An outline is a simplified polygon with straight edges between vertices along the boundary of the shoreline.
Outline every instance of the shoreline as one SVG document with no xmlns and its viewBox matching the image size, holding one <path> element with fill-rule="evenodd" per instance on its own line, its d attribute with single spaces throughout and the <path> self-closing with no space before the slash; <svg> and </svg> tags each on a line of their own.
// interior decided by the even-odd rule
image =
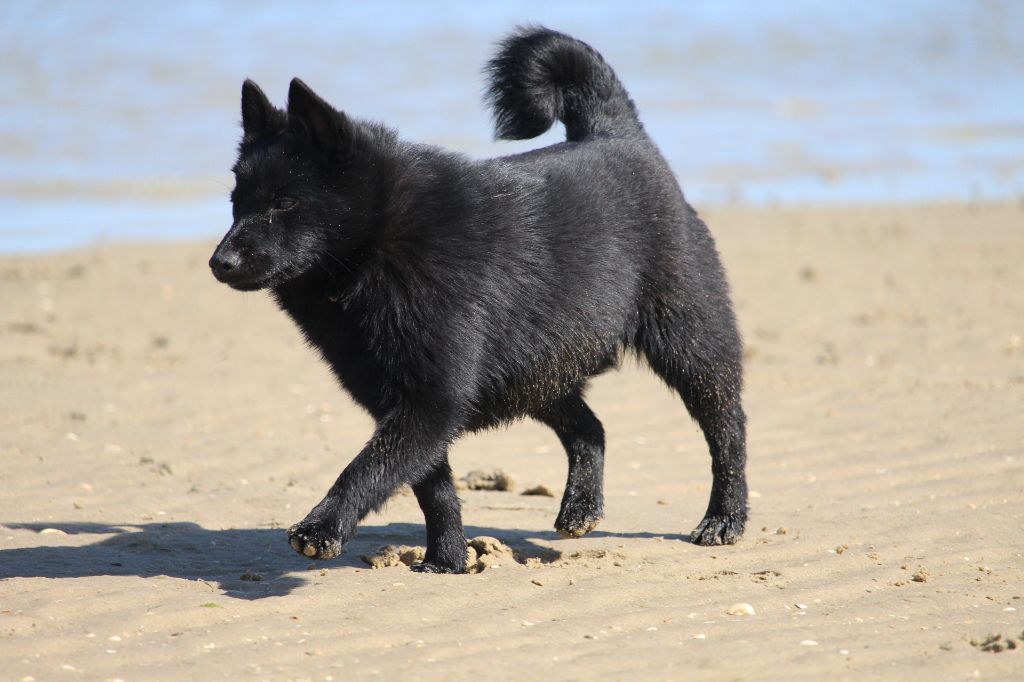
<svg viewBox="0 0 1024 682">
<path fill-rule="evenodd" d="M 115 234 L 75 237 L 70 244 L 67 238 L 38 236 L 36 220 L 27 226 L 6 228 L 8 241 L 22 245 L 12 249 L 0 240 L 0 259 L 57 256 L 76 252 L 119 247 L 158 248 L 165 245 L 176 246 L 205 243 L 216 244 L 230 225 L 227 198 L 210 195 L 201 203 L 182 206 L 181 202 L 146 199 L 125 199 L 115 219 L 122 225 Z M 853 213 L 941 209 L 960 210 L 1013 209 L 1024 205 L 1024 196 L 995 200 L 923 202 L 917 201 L 878 203 L 808 202 L 790 204 L 728 203 L 692 202 L 694 207 L 702 217 L 718 214 L 734 214 L 804 212 L 848 212 Z M 157 208 L 168 208 L 178 213 L 181 220 L 187 222 L 211 222 L 210 215 L 224 212 L 224 227 L 222 231 L 208 233 L 200 228 L 190 228 L 177 235 L 160 234 L 154 217 Z M 95 214 L 85 219 L 94 221 L 110 221 L 109 204 L 101 203 L 93 207 Z M 159 214 L 161 222 L 167 219 L 167 212 Z M 136 211 L 139 205 L 149 206 L 146 210 Z M 707 220 L 714 233 L 713 220 Z"/>
</svg>

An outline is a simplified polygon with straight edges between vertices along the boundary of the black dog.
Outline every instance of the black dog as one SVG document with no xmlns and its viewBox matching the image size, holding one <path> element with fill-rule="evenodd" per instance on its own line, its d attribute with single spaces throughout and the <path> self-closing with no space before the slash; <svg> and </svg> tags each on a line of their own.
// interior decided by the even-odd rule
<svg viewBox="0 0 1024 682">
<path fill-rule="evenodd" d="M 361 519 L 404 483 L 411 484 L 426 519 L 427 553 L 419 571 L 464 572 L 467 543 L 446 451 L 460 435 L 531 416 L 554 429 L 569 456 L 568 479 L 555 527 L 565 536 L 580 536 L 593 529 L 603 516 L 604 429 L 582 398 L 588 379 L 616 365 L 625 350 L 635 351 L 678 393 L 706 436 L 712 459 L 713 484 L 707 513 L 690 538 L 699 544 L 733 543 L 741 536 L 747 516 L 741 344 L 713 237 L 685 200 L 667 164 L 642 128 L 634 104 L 611 69 L 592 47 L 555 31 L 531 27 L 507 37 L 487 67 L 498 138 L 534 138 L 560 119 L 568 141 L 519 155 L 476 161 L 438 148 L 400 141 L 392 130 L 339 113 L 296 78 L 290 85 L 287 111 L 277 110 L 255 84 L 247 80 L 242 89 L 243 138 L 234 172 L 233 225 L 209 261 L 216 278 L 241 291 L 268 288 L 347 389 L 378 423 L 373 436 L 305 519 L 287 531 L 293 549 L 321 560 L 338 555 Z"/>
</svg>

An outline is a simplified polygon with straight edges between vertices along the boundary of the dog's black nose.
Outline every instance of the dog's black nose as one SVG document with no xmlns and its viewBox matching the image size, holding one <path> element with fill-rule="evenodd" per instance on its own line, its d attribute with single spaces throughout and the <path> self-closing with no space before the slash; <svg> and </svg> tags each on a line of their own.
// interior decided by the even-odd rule
<svg viewBox="0 0 1024 682">
<path fill-rule="evenodd" d="M 218 249 L 213 255 L 209 261 L 209 265 L 214 275 L 218 280 L 223 281 L 231 278 L 233 274 L 236 274 L 241 265 L 241 256 L 240 252 L 231 250 L 223 250 Z"/>
</svg>

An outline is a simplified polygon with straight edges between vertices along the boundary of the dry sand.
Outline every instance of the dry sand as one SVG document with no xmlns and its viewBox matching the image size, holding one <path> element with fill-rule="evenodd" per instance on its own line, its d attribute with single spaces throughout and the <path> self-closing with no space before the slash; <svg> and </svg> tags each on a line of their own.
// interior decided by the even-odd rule
<svg viewBox="0 0 1024 682">
<path fill-rule="evenodd" d="M 370 421 L 349 402 L 266 294 L 241 295 L 215 283 L 204 264 L 213 245 L 109 246 L 65 254 L 0 259 L 0 476 L 0 679 L 341 680 L 695 679 L 1024 679 L 1024 650 L 981 651 L 969 642 L 995 632 L 1020 641 L 1024 619 L 1024 207 L 994 206 L 838 210 L 720 210 L 707 213 L 731 277 L 747 345 L 752 518 L 745 539 L 734 547 L 701 548 L 686 541 L 708 502 L 709 460 L 700 434 L 675 398 L 645 371 L 632 366 L 595 380 L 590 398 L 608 433 L 607 518 L 584 540 L 560 540 L 552 530 L 558 499 L 517 493 L 540 483 L 560 493 L 566 466 L 554 434 L 530 422 L 459 442 L 452 454 L 455 472 L 499 466 L 515 475 L 518 491 L 462 491 L 468 533 L 495 537 L 517 553 L 473 576 L 418 575 L 401 565 L 372 571 L 359 558 L 383 545 L 422 545 L 422 518 L 411 495 L 396 495 L 384 513 L 369 516 L 342 558 L 313 565 L 289 549 L 282 528 L 302 517 L 370 434 Z M 754 615 L 727 615 L 738 602 L 753 606 Z"/>
</svg>

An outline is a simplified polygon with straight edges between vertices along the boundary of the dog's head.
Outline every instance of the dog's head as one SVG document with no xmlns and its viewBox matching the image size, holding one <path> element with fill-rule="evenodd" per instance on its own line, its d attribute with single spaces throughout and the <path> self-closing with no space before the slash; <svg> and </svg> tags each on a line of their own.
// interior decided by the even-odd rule
<svg viewBox="0 0 1024 682">
<path fill-rule="evenodd" d="M 242 88 L 242 116 L 243 136 L 234 170 L 236 184 L 232 192 L 233 224 L 216 249 L 209 263 L 215 278 L 239 290 L 254 290 L 276 286 L 301 275 L 329 258 L 336 258 L 364 241 L 368 233 L 374 190 L 372 158 L 367 158 L 366 149 L 372 141 L 364 127 L 330 106 L 299 79 L 292 79 L 286 112 L 273 106 L 258 85 L 247 79 Z"/>
</svg>

